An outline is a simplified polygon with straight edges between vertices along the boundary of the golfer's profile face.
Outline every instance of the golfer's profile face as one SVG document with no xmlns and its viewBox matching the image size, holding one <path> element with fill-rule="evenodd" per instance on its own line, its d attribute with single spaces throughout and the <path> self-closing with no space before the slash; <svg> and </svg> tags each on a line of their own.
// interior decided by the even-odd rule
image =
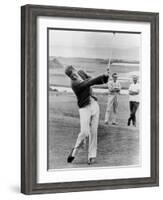
<svg viewBox="0 0 163 200">
<path fill-rule="evenodd" d="M 75 70 L 74 69 L 71 75 L 71 79 L 74 80 L 81 80 L 81 79 L 77 71 Z"/>
</svg>

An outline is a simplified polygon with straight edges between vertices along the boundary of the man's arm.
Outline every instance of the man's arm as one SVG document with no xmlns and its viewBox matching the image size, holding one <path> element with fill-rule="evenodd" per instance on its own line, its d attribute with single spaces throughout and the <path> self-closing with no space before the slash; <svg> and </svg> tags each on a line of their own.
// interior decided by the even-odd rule
<svg viewBox="0 0 163 200">
<path fill-rule="evenodd" d="M 121 85 L 119 81 L 118 82 L 117 86 L 114 90 L 116 91 L 114 92 L 120 93 L 121 87 Z"/>
<path fill-rule="evenodd" d="M 130 96 L 131 95 L 135 95 L 139 94 L 139 92 L 133 91 L 129 91 Z"/>
<path fill-rule="evenodd" d="M 132 95 L 138 95 L 139 94 L 139 90 L 136 91 L 132 89 L 132 84 L 129 88 L 129 94 Z"/>
<path fill-rule="evenodd" d="M 110 80 L 108 83 L 108 88 L 109 92 L 112 92 L 113 90 L 112 82 Z"/>
<path fill-rule="evenodd" d="M 108 75 L 102 75 L 94 78 L 90 78 L 85 80 L 81 82 L 74 83 L 75 85 L 73 86 L 75 86 L 77 90 L 82 90 L 86 88 L 94 85 L 98 85 L 102 84 L 107 83 L 108 79 Z"/>
<path fill-rule="evenodd" d="M 91 76 L 87 74 L 87 73 L 82 70 L 79 70 L 78 73 L 82 78 L 84 80 L 89 79 L 87 78 L 91 78 Z"/>
<path fill-rule="evenodd" d="M 119 93 L 121 89 L 121 86 L 119 82 L 117 83 L 116 87 L 114 87 L 112 82 L 111 81 L 108 85 L 108 88 L 111 93 L 116 93 L 114 92 Z"/>
</svg>

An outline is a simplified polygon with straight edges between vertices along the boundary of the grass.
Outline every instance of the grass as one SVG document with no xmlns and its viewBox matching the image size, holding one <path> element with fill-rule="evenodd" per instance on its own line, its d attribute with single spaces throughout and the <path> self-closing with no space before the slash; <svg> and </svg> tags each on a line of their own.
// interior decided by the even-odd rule
<svg viewBox="0 0 163 200">
<path fill-rule="evenodd" d="M 78 108 L 76 102 L 76 97 L 71 93 L 61 93 L 57 92 L 49 91 L 49 123 L 48 146 L 48 169 L 56 169 L 86 167 L 99 167 L 108 166 L 106 167 L 121 166 L 135 165 L 139 164 L 139 159 L 140 155 L 139 148 L 139 128 L 127 127 L 127 121 L 129 114 L 128 95 L 119 95 L 119 103 L 117 119 L 120 125 L 116 126 L 110 125 L 109 126 L 104 124 L 104 118 L 107 100 L 107 94 L 96 94 L 100 107 L 100 119 L 98 131 L 98 142 L 97 159 L 95 164 L 91 166 L 87 166 L 87 148 L 80 151 L 72 164 L 67 164 L 67 157 L 75 143 L 80 129 Z"/>
</svg>

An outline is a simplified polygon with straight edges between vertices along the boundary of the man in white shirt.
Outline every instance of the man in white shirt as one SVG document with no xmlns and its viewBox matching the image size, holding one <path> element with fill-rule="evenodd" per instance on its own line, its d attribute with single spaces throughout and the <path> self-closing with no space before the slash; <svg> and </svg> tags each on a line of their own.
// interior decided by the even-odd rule
<svg viewBox="0 0 163 200">
<path fill-rule="evenodd" d="M 120 82 L 116 79 L 118 79 L 118 77 L 117 73 L 113 73 L 112 76 L 113 80 L 109 81 L 108 84 L 108 88 L 109 92 L 108 95 L 108 99 L 107 106 L 105 114 L 105 124 L 109 124 L 108 123 L 110 119 L 111 113 L 112 115 L 112 123 L 113 125 L 117 125 L 118 124 L 116 120 L 117 111 L 118 105 L 118 101 L 117 97 L 120 93 L 121 87 Z"/>
<path fill-rule="evenodd" d="M 136 112 L 138 108 L 139 104 L 139 94 L 140 92 L 138 80 L 138 76 L 134 75 L 136 76 L 133 76 L 133 83 L 130 85 L 129 90 L 129 104 L 130 112 L 130 116 L 128 120 L 128 125 L 129 127 L 132 120 L 133 126 L 136 126 Z"/>
</svg>

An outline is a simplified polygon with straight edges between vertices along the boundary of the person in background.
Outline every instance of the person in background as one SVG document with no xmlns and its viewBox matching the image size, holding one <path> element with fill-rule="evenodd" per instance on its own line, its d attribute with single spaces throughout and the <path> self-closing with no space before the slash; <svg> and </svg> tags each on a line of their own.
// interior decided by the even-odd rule
<svg viewBox="0 0 163 200">
<path fill-rule="evenodd" d="M 97 150 L 97 132 L 99 120 L 99 106 L 97 100 L 97 98 L 93 95 L 91 86 L 99 84 L 102 84 L 107 83 L 108 79 L 108 74 L 104 74 L 100 76 L 93 78 L 89 76 L 82 70 L 77 71 L 73 66 L 67 66 L 65 70 L 65 74 L 71 79 L 71 85 L 72 89 L 76 96 L 79 109 L 80 123 L 80 132 L 78 135 L 75 146 L 74 147 L 71 151 L 67 159 L 67 162 L 70 163 L 74 160 L 78 149 L 82 146 L 82 144 L 85 140 L 87 138 L 89 139 L 88 148 L 88 164 L 92 164 L 95 162 Z"/>
<path fill-rule="evenodd" d="M 130 113 L 130 117 L 129 117 L 127 125 L 130 126 L 131 120 L 133 125 L 134 126 L 136 127 L 136 112 L 138 108 L 139 104 L 139 94 L 140 92 L 138 80 L 138 76 L 134 75 L 133 78 L 133 82 L 130 86 L 129 89 L 129 103 Z"/>
<path fill-rule="evenodd" d="M 117 73 L 113 73 L 112 75 L 112 79 L 114 80 L 110 80 L 108 83 L 108 91 L 109 89 L 108 97 L 107 106 L 105 114 L 105 124 L 108 124 L 110 120 L 112 114 L 112 122 L 110 122 L 114 125 L 117 125 L 118 124 L 116 120 L 117 111 L 118 107 L 118 100 L 117 96 L 120 94 L 121 87 L 120 82 L 116 79 L 118 79 L 118 77 Z"/>
</svg>

